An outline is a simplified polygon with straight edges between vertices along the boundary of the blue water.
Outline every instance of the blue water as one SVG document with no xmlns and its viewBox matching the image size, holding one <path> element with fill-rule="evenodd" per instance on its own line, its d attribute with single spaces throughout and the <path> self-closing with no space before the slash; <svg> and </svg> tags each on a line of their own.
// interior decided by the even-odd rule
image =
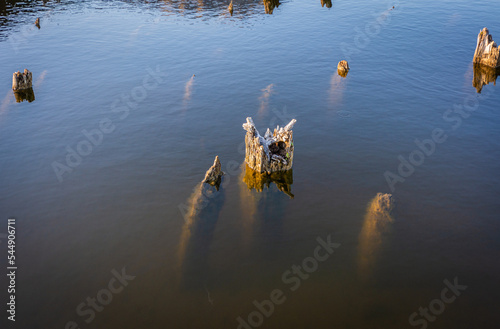
<svg viewBox="0 0 500 329">
<path fill-rule="evenodd" d="M 424 321 L 431 328 L 498 328 L 498 307 L 500 180 L 500 93 L 492 80 L 478 93 L 472 83 L 475 72 L 472 62 L 478 32 L 486 26 L 496 41 L 500 40 L 499 1 L 333 1 L 331 9 L 317 1 L 284 1 L 268 15 L 262 2 L 233 0 L 233 16 L 227 11 L 228 1 L 54 1 L 16 2 L 10 0 L 0 5 L 0 207 L 0 234 L 7 233 L 7 218 L 17 219 L 17 328 L 64 328 L 73 321 L 81 328 L 238 328 L 238 316 L 262 328 L 423 328 Z M 293 200 L 273 183 L 259 191 L 248 188 L 245 182 L 243 122 L 250 115 L 261 132 L 297 118 L 294 130 Z M 341 245 L 292 291 L 293 284 L 282 280 L 284 273 L 313 255 L 319 239 L 328 239 Z M 437 128 L 441 140 L 409 176 L 391 186 L 386 180 L 387 172 L 398 175 L 399 162 L 419 150 L 415 140 L 429 140 Z M 211 197 L 200 197 L 199 183 L 217 154 L 226 173 L 221 189 Z M 26 68 L 33 72 L 35 101 L 16 102 L 11 86 L 11 73 Z M 392 194 L 397 204 L 390 218 L 377 217 L 370 204 L 378 192 Z M 442 310 L 434 301 L 454 278 L 468 287 Z M 122 268 L 134 278 L 108 301 L 102 291 Z M 274 290 L 283 291 L 281 302 L 260 319 L 254 301 L 270 300 Z M 418 314 L 419 324 L 410 323 L 411 314 L 432 303 L 430 320 Z M 347 58 L 351 69 L 345 79 L 337 75 L 337 62 Z M 0 235 L 0 268 L 7 268 L 6 238 Z M 0 300 L 7 301 L 7 282 L 2 270 Z M 190 212 L 195 201 L 209 200 L 201 210 Z M 102 297 L 95 310 L 86 299 Z M 2 310 L 1 323 L 13 327 Z M 41 17 L 40 29 L 34 26 L 35 17 Z M 77 150 L 85 156 L 70 157 Z"/>
</svg>

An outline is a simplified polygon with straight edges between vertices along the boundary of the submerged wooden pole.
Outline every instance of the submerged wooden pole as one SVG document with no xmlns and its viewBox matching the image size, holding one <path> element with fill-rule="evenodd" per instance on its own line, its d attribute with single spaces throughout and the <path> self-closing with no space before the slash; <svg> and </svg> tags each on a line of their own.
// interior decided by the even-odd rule
<svg viewBox="0 0 500 329">
<path fill-rule="evenodd" d="M 268 128 L 264 136 L 261 136 L 255 126 L 251 117 L 248 117 L 242 127 L 247 131 L 245 138 L 246 150 L 245 160 L 250 168 L 260 173 L 265 172 L 269 174 L 273 172 L 285 171 L 291 169 L 293 164 L 294 147 L 293 140 L 293 133 L 292 129 L 297 120 L 293 119 L 284 127 L 279 127 L 275 128 L 273 134 Z"/>
</svg>

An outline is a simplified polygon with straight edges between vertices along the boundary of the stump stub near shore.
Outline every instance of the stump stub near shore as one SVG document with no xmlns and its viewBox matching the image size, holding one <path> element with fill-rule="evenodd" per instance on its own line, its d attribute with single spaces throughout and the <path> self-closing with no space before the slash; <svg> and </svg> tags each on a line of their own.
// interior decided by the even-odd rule
<svg viewBox="0 0 500 329">
<path fill-rule="evenodd" d="M 12 88 L 15 92 L 16 91 L 24 90 L 32 88 L 32 74 L 33 73 L 28 70 L 26 68 L 22 74 L 20 71 L 13 73 Z"/>
<path fill-rule="evenodd" d="M 293 163 L 294 148 L 293 141 L 293 133 L 292 129 L 297 120 L 293 119 L 284 127 L 279 127 L 275 128 L 273 134 L 268 128 L 264 136 L 260 135 L 251 117 L 248 117 L 242 127 L 247 131 L 245 138 L 246 152 L 245 161 L 250 168 L 259 173 L 269 173 L 291 170 Z"/>
<path fill-rule="evenodd" d="M 496 68 L 500 67 L 500 49 L 494 41 L 491 34 L 489 34 L 489 30 L 485 27 L 480 32 L 478 36 L 477 41 L 476 49 L 474 55 L 473 62 L 477 63 L 491 67 Z"/>
</svg>

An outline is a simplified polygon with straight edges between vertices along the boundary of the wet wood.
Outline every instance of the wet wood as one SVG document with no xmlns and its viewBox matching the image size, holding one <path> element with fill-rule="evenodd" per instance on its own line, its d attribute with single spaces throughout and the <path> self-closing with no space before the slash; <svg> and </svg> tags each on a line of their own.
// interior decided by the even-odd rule
<svg viewBox="0 0 500 329">
<path fill-rule="evenodd" d="M 500 49 L 494 41 L 491 34 L 489 34 L 489 30 L 485 27 L 480 32 L 477 39 L 477 44 L 473 60 L 474 63 L 477 63 L 491 67 L 496 68 L 500 67 Z"/>
<path fill-rule="evenodd" d="M 338 74 L 343 77 L 346 77 L 350 69 L 347 61 L 346 60 L 342 60 L 338 63 L 337 70 Z"/>
<path fill-rule="evenodd" d="M 268 128 L 264 136 L 260 135 L 251 117 L 248 117 L 242 127 L 247 131 L 245 138 L 246 152 L 245 161 L 250 168 L 260 173 L 269 173 L 290 170 L 293 164 L 294 147 L 293 142 L 293 133 L 292 129 L 297 120 L 293 119 L 284 127 L 279 127 L 275 128 L 273 134 Z"/>
<path fill-rule="evenodd" d="M 223 173 L 221 169 L 221 164 L 219 159 L 218 156 L 216 156 L 213 164 L 208 170 L 205 175 L 205 177 L 202 182 L 207 183 L 211 185 L 216 187 L 217 191 L 218 190 L 221 180 Z"/>
<path fill-rule="evenodd" d="M 13 73 L 12 88 L 15 92 L 16 91 L 24 90 L 32 88 L 32 74 L 29 70 L 25 69 L 23 73 L 19 72 L 20 71 Z"/>
</svg>

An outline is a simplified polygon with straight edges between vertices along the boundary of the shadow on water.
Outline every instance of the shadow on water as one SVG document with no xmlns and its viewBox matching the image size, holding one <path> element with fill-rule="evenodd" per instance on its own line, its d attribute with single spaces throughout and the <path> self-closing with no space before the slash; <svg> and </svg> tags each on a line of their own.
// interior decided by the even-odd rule
<svg viewBox="0 0 500 329">
<path fill-rule="evenodd" d="M 477 89 L 477 93 L 481 93 L 483 87 L 488 84 L 493 82 L 495 86 L 497 77 L 500 73 L 500 69 L 498 67 L 497 69 L 486 66 L 479 64 L 474 64 L 472 85 Z"/>
<path fill-rule="evenodd" d="M 359 236 L 358 263 L 358 275 L 364 282 L 370 277 L 376 264 L 380 249 L 386 236 L 390 233 L 394 219 L 391 213 L 394 207 L 394 202 L 391 195 L 378 193 L 370 202 L 367 208 L 361 232 Z"/>
<path fill-rule="evenodd" d="M 187 211 L 184 218 L 185 222 L 182 229 L 178 250 L 178 262 L 180 274 L 180 286 L 185 289 L 192 290 L 197 290 L 204 289 L 209 271 L 209 267 L 208 260 L 214 233 L 218 219 L 225 200 L 225 194 L 224 189 L 204 183 L 200 183 L 194 190 L 188 201 Z"/>
</svg>

